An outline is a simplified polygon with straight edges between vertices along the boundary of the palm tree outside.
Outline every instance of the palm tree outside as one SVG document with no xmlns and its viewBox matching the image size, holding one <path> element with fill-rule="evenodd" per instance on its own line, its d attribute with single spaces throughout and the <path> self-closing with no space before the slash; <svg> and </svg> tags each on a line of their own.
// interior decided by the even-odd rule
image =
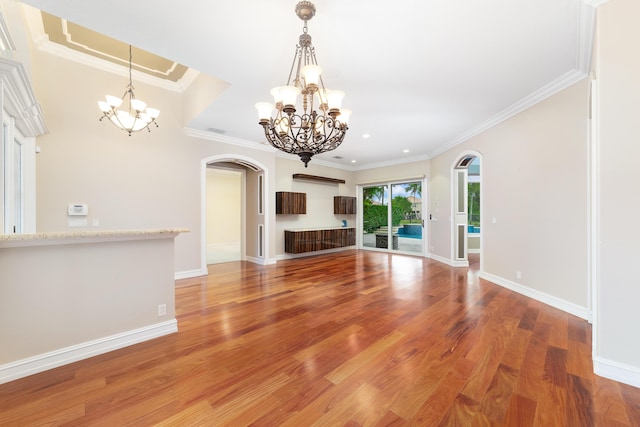
<svg viewBox="0 0 640 427">
<path fill-rule="evenodd" d="M 410 224 L 412 221 L 415 216 L 417 221 L 416 209 L 415 205 L 416 195 L 421 196 L 421 183 L 417 182 L 413 183 L 412 183 L 405 185 L 404 190 L 412 195 L 412 215 L 410 219 Z"/>
</svg>

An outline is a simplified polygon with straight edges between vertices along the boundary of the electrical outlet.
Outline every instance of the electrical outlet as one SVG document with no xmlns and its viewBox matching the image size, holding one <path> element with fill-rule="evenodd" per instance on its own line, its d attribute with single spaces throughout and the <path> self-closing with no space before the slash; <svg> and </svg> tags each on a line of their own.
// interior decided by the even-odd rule
<svg viewBox="0 0 640 427">
<path fill-rule="evenodd" d="M 162 304 L 158 305 L 158 316 L 162 316 L 166 315 L 166 304 Z"/>
<path fill-rule="evenodd" d="M 516 271 L 516 278 L 518 279 L 522 279 L 522 276 L 521 271 L 517 270 L 519 271 Z"/>
</svg>

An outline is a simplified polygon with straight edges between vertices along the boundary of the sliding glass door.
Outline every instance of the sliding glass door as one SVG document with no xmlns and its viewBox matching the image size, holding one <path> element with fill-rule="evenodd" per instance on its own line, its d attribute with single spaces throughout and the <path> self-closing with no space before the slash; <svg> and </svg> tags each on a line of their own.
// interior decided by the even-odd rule
<svg viewBox="0 0 640 427">
<path fill-rule="evenodd" d="M 422 218 L 422 181 L 411 181 L 407 182 L 397 182 L 366 186 L 362 187 L 362 244 L 363 248 L 369 248 L 418 254 L 424 254 L 424 246 L 423 242 L 424 226 Z"/>
</svg>

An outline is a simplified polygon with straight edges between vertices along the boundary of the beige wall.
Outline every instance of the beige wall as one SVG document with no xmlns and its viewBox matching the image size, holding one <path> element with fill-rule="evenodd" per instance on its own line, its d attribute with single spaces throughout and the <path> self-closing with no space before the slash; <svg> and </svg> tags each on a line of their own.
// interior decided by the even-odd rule
<svg viewBox="0 0 640 427">
<path fill-rule="evenodd" d="M 640 113 L 640 58 L 638 52 L 640 4 L 637 0 L 614 0 L 599 7 L 596 70 L 599 98 L 597 106 L 599 113 L 597 143 L 599 154 L 598 180 L 599 184 L 599 227 L 597 239 L 599 243 L 598 276 L 594 355 L 596 364 L 596 372 L 601 371 L 611 374 L 634 372 L 634 381 L 627 381 L 640 387 L 640 332 L 637 307 L 640 300 L 640 281 L 634 267 L 637 260 L 637 243 L 640 239 L 640 230 L 636 224 L 637 220 L 634 214 L 640 210 L 640 200 L 637 196 L 637 184 L 631 179 L 637 169 L 640 156 L 640 130 L 638 126 Z"/>
<path fill-rule="evenodd" d="M 586 317 L 588 302 L 587 274 L 588 188 L 587 161 L 588 101 L 588 81 L 586 79 L 572 86 L 431 160 L 431 212 L 439 210 L 437 222 L 432 222 L 432 252 L 442 257 L 451 258 L 451 171 L 454 164 L 464 152 L 475 151 L 482 155 L 482 260 L 484 272 L 493 279 L 500 279 L 552 297 L 560 303 L 566 302 Z M 516 279 L 516 271 L 521 271 L 522 279 Z"/>
<path fill-rule="evenodd" d="M 182 101 L 179 94 L 135 82 L 136 95 L 162 112 L 158 120 L 160 128 L 134 134 L 130 137 L 110 124 L 98 121 L 100 114 L 96 103 L 107 94 L 119 94 L 127 84 L 124 78 L 34 50 L 33 61 L 35 69 L 47 71 L 33 73 L 35 94 L 42 105 L 50 133 L 36 139 L 42 151 L 37 157 L 37 231 L 68 231 L 66 209 L 67 203 L 87 203 L 89 207 L 89 225 L 96 218 L 101 229 L 164 228 L 184 227 L 192 231 L 176 238 L 176 272 L 197 272 L 202 270 L 201 255 L 203 233 L 201 225 L 202 179 L 202 160 L 214 156 L 242 156 L 255 161 L 271 171 L 275 170 L 275 155 L 271 153 L 187 136 L 182 127 Z M 269 173 L 267 187 L 275 188 L 275 173 Z M 269 248 L 269 256 L 273 256 L 275 249 L 274 245 Z"/>
<path fill-rule="evenodd" d="M 18 361 L 27 366 L 50 363 L 54 360 L 72 359 L 74 352 L 89 353 L 95 349 L 108 349 L 111 342 L 121 341 L 116 336 L 126 337 L 130 343 L 135 341 L 134 329 L 146 328 L 149 332 L 163 322 L 171 322 L 175 330 L 174 268 L 165 261 L 173 258 L 174 241 L 172 237 L 144 238 L 133 240 L 104 238 L 99 243 L 89 238 L 76 240 L 70 239 L 52 242 L 39 246 L 37 241 L 21 247 L 0 247 L 0 338 L 3 347 L 0 353 L 0 383 L 4 371 L 11 372 L 11 364 Z M 166 304 L 166 314 L 160 316 L 158 310 L 160 304 Z M 41 360 L 24 360 L 42 355 Z M 85 344 L 97 340 L 90 346 Z"/>
<path fill-rule="evenodd" d="M 207 246 L 213 246 L 223 244 L 241 244 L 243 180 L 243 172 L 211 168 L 207 168 Z"/>
</svg>

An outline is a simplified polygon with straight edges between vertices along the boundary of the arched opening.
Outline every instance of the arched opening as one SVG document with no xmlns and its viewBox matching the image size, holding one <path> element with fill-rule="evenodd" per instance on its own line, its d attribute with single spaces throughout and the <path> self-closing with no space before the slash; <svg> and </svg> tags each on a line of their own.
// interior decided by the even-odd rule
<svg viewBox="0 0 640 427">
<path fill-rule="evenodd" d="M 462 153 L 454 163 L 452 171 L 452 209 L 453 213 L 452 248 L 452 258 L 454 266 L 465 267 L 469 266 L 476 270 L 481 270 L 482 252 L 482 191 L 481 168 L 482 158 L 480 153 L 472 151 Z"/>
<path fill-rule="evenodd" d="M 265 167 L 251 158 L 238 155 L 217 155 L 202 159 L 201 164 L 201 264 L 203 271 L 207 272 L 207 265 L 212 263 L 245 260 L 262 264 L 269 259 L 268 248 L 268 211 L 265 207 L 267 190 L 267 171 Z"/>
</svg>

